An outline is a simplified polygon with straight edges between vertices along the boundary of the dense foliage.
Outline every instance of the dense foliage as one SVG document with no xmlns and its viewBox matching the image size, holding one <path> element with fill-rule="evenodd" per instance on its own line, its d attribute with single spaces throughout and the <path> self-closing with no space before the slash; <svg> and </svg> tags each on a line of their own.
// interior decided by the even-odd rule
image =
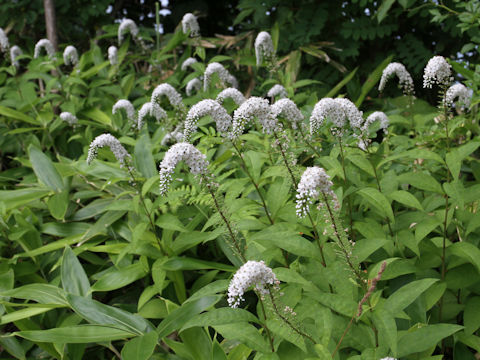
<svg viewBox="0 0 480 360">
<path fill-rule="evenodd" d="M 48 42 L 10 60 L 4 37 L 0 43 L 7 55 L 0 70 L 0 329 L 0 351 L 2 358 L 33 359 L 319 359 L 473 359 L 480 351 L 480 276 L 480 219 L 477 212 L 480 195 L 478 102 L 480 98 L 478 71 L 441 57 L 422 56 L 422 81 L 408 73 L 409 65 L 390 64 L 394 56 L 378 59 L 367 71 L 367 81 L 353 85 L 355 70 L 342 76 L 332 88 L 320 83 L 302 61 L 303 45 L 287 35 L 281 21 L 266 33 L 257 28 L 234 36 L 192 37 L 198 29 L 191 15 L 189 24 L 181 24 L 157 41 L 154 33 L 129 21 L 107 27 L 78 58 L 71 47 L 62 55 L 49 52 Z M 241 2 L 245 12 L 257 2 Z M 314 65 L 332 71 L 332 66 L 323 63 Z M 418 93 L 439 101 L 424 101 Z M 396 11 L 392 1 L 385 12 Z M 455 84 L 460 79 L 470 90 Z M 406 8 L 411 2 L 397 2 Z"/>
</svg>

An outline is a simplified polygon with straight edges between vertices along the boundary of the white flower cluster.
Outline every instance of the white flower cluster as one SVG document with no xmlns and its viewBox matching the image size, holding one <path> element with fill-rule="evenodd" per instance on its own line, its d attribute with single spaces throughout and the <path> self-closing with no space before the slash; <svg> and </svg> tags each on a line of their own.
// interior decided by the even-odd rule
<svg viewBox="0 0 480 360">
<path fill-rule="evenodd" d="M 41 49 L 44 48 L 49 58 L 52 59 L 55 57 L 55 51 L 53 46 L 49 39 L 41 39 L 36 43 L 34 51 L 34 58 L 38 58 L 40 55 Z"/>
<path fill-rule="evenodd" d="M 118 64 L 118 51 L 117 47 L 113 46 L 110 46 L 108 49 L 108 58 L 111 65 L 115 65 Z"/>
<path fill-rule="evenodd" d="M 203 154 L 191 144 L 183 142 L 174 145 L 166 152 L 165 156 L 160 165 L 160 169 L 159 173 L 160 179 L 160 194 L 164 195 L 168 192 L 169 186 L 172 180 L 172 175 L 177 164 L 182 160 L 189 166 L 191 173 L 195 175 L 207 173 L 208 162 L 205 155 Z"/>
<path fill-rule="evenodd" d="M 333 184 L 330 180 L 330 176 L 326 173 L 324 169 L 319 167 L 313 166 L 315 167 L 308 167 L 303 173 L 297 188 L 296 203 L 296 212 L 298 217 L 302 218 L 306 216 L 309 210 L 309 206 L 313 203 L 314 200 L 318 198 L 321 192 L 326 193 L 324 194 L 335 196 L 331 188 Z"/>
<path fill-rule="evenodd" d="M 440 56 L 435 56 L 429 60 L 424 70 L 423 81 L 423 88 L 432 88 L 433 84 L 437 84 L 441 86 L 447 86 L 452 80 L 451 65 L 446 61 L 444 57 Z"/>
<path fill-rule="evenodd" d="M 11 62 L 14 66 L 18 68 L 20 65 L 19 61 L 15 59 L 19 56 L 23 54 L 22 50 L 16 45 L 15 45 L 10 48 L 10 58 Z"/>
<path fill-rule="evenodd" d="M 196 16 L 190 13 L 185 13 L 182 19 L 182 27 L 183 33 L 187 34 L 189 30 L 190 32 L 190 37 L 195 37 L 200 36 L 200 29 Z"/>
<path fill-rule="evenodd" d="M 278 119 L 278 116 L 282 116 L 291 122 L 292 129 L 297 129 L 297 123 L 301 122 L 305 118 L 301 112 L 293 101 L 289 99 L 284 98 L 279 100 L 272 105 L 271 106 L 271 110 L 274 117 Z"/>
<path fill-rule="evenodd" d="M 223 90 L 217 95 L 216 100 L 218 102 L 222 105 L 226 98 L 230 98 L 238 105 L 240 105 L 246 101 L 246 98 L 238 89 L 231 87 Z"/>
<path fill-rule="evenodd" d="M 170 103 L 173 107 L 180 108 L 184 109 L 184 105 L 182 101 L 182 96 L 176 91 L 174 87 L 167 83 L 164 83 L 157 86 L 152 93 L 151 102 L 158 102 L 160 97 L 164 95 L 167 97 Z"/>
<path fill-rule="evenodd" d="M 265 265 L 264 261 L 248 261 L 240 267 L 234 275 L 229 285 L 228 292 L 228 298 L 227 300 L 230 307 L 237 308 L 240 304 L 240 302 L 245 300 L 243 296 L 246 291 L 252 286 L 254 285 L 256 290 L 263 296 L 267 295 L 269 290 L 268 287 L 272 286 L 278 289 L 279 282 L 272 270 L 272 269 Z"/>
<path fill-rule="evenodd" d="M 98 149 L 102 147 L 108 146 L 116 158 L 120 163 L 122 167 L 127 164 L 127 160 L 131 157 L 125 149 L 121 144 L 120 141 L 110 134 L 108 133 L 97 136 L 92 142 L 90 146 L 87 158 L 87 164 L 89 164 L 96 158 Z"/>
<path fill-rule="evenodd" d="M 256 63 L 258 67 L 262 64 L 264 57 L 268 61 L 274 57 L 275 53 L 272 38 L 268 32 L 262 31 L 257 35 L 254 46 L 256 55 Z"/>
<path fill-rule="evenodd" d="M 79 59 L 77 50 L 74 46 L 70 45 L 65 48 L 65 49 L 63 53 L 64 64 L 68 66 L 70 65 L 75 67 L 78 63 Z"/>
<path fill-rule="evenodd" d="M 194 78 L 187 83 L 186 88 L 186 92 L 187 96 L 192 96 L 194 91 L 199 91 L 202 87 L 202 83 L 200 79 L 198 78 Z"/>
<path fill-rule="evenodd" d="M 285 98 L 288 96 L 286 89 L 282 86 L 283 85 L 278 84 L 276 84 L 268 91 L 267 96 L 270 97 L 275 98 L 277 95 L 280 99 Z"/>
<path fill-rule="evenodd" d="M 9 48 L 10 47 L 8 38 L 2 28 L 0 28 L 0 50 L 3 52 L 7 52 Z"/>
<path fill-rule="evenodd" d="M 60 114 L 60 118 L 64 121 L 66 121 L 69 125 L 73 125 L 77 123 L 78 121 L 77 117 L 69 112 L 63 112 Z"/>
<path fill-rule="evenodd" d="M 413 80 L 411 76 L 403 64 L 397 62 L 393 62 L 388 65 L 383 71 L 379 86 L 379 92 L 383 91 L 388 80 L 392 77 L 396 75 L 399 80 L 399 84 L 402 88 L 405 95 L 414 95 L 414 85 Z"/>
<path fill-rule="evenodd" d="M 153 102 L 146 102 L 141 108 L 138 113 L 137 127 L 139 131 L 142 128 L 145 116 L 149 116 L 154 117 L 157 121 L 157 122 L 161 120 L 162 119 L 169 117 L 168 116 L 165 110 L 158 105 L 157 103 Z"/>
<path fill-rule="evenodd" d="M 182 63 L 181 68 L 182 71 L 186 71 L 188 67 L 189 67 L 193 64 L 198 62 L 195 58 L 191 57 L 189 57 Z"/>
<path fill-rule="evenodd" d="M 343 98 L 331 99 L 333 98 L 323 98 L 315 105 L 310 118 L 310 132 L 313 134 L 318 131 L 326 119 L 330 120 L 336 128 L 343 128 L 346 124 L 348 119 L 352 128 L 360 128 L 363 122 L 362 112 L 358 110 L 356 106 L 350 100 Z"/>
<path fill-rule="evenodd" d="M 451 86 L 448 89 L 445 96 L 445 106 L 450 107 L 453 105 L 455 99 L 458 98 L 458 102 L 464 106 L 468 108 L 470 105 L 470 101 L 471 95 L 468 88 L 466 87 L 462 84 L 458 83 Z"/>
<path fill-rule="evenodd" d="M 236 88 L 238 87 L 238 83 L 235 77 L 226 70 L 223 65 L 217 62 L 211 62 L 207 67 L 204 74 L 204 91 L 207 91 L 209 85 L 212 77 L 214 73 L 217 73 L 220 79 L 224 84 L 229 83 L 232 87 Z"/>
<path fill-rule="evenodd" d="M 205 99 L 192 106 L 187 115 L 184 127 L 184 141 L 189 141 L 192 134 L 196 131 L 197 127 L 197 123 L 199 119 L 205 116 L 210 115 L 216 123 L 217 131 L 224 133 L 228 130 L 232 122 L 231 116 L 227 113 L 226 109 L 221 106 L 217 101 L 210 99 Z"/>
<path fill-rule="evenodd" d="M 389 120 L 385 113 L 380 111 L 375 111 L 367 117 L 362 127 L 362 133 L 366 133 L 367 132 L 370 125 L 377 121 L 379 122 L 379 125 L 382 130 L 386 133 L 388 132 Z"/>
<path fill-rule="evenodd" d="M 243 134 L 246 124 L 253 121 L 255 117 L 258 119 L 262 126 L 265 133 L 270 134 L 276 130 L 278 122 L 271 110 L 268 100 L 258 97 L 251 97 L 239 106 L 234 112 L 232 127 L 232 131 L 229 139 L 234 140 Z"/>
<path fill-rule="evenodd" d="M 129 19 L 124 19 L 120 24 L 118 30 L 118 40 L 119 44 L 121 44 L 123 40 L 126 33 L 130 33 L 131 37 L 135 40 L 136 40 L 139 32 L 138 28 L 136 24 L 133 20 Z"/>
<path fill-rule="evenodd" d="M 164 146 L 169 145 L 167 144 L 174 142 L 172 143 L 181 142 L 183 139 L 183 134 L 177 127 L 175 130 L 166 134 L 163 138 L 161 142 L 161 145 Z"/>
<path fill-rule="evenodd" d="M 112 109 L 112 113 L 115 114 L 121 109 L 124 109 L 126 113 L 127 117 L 131 122 L 136 123 L 136 115 L 135 110 L 131 102 L 125 99 L 122 99 L 117 101 L 114 105 Z"/>
</svg>

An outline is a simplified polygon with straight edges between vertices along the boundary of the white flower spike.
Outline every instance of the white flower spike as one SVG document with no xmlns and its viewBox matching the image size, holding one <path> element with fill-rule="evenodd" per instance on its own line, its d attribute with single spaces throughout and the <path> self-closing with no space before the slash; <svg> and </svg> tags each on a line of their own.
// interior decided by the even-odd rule
<svg viewBox="0 0 480 360">
<path fill-rule="evenodd" d="M 165 83 L 157 86 L 154 90 L 151 97 L 151 102 L 158 102 L 161 96 L 165 95 L 168 99 L 171 105 L 176 108 L 184 108 L 184 105 L 182 101 L 182 97 L 169 83 Z"/>
<path fill-rule="evenodd" d="M 49 39 L 41 39 L 36 43 L 34 51 L 34 58 L 38 58 L 40 55 L 42 47 L 43 48 L 44 48 L 49 58 L 52 59 L 55 57 L 55 51 L 53 46 Z"/>
<path fill-rule="evenodd" d="M 313 166 L 315 167 L 308 167 L 304 172 L 298 185 L 296 199 L 296 212 L 298 217 L 302 218 L 306 216 L 309 210 L 310 205 L 318 198 L 321 192 L 333 196 L 335 195 L 331 189 L 333 184 L 330 180 L 330 176 L 326 173 L 324 169 L 319 167 Z"/>
<path fill-rule="evenodd" d="M 301 122 L 305 118 L 301 112 L 298 108 L 296 104 L 290 99 L 285 98 L 279 100 L 272 105 L 271 106 L 271 110 L 275 118 L 278 118 L 279 115 L 289 120 L 293 129 L 297 129 L 297 123 Z"/>
<path fill-rule="evenodd" d="M 363 122 L 362 112 L 358 110 L 354 104 L 350 100 L 342 98 L 333 99 L 331 98 L 323 98 L 315 105 L 310 118 L 310 130 L 311 134 L 316 133 L 327 119 L 331 121 L 336 128 L 343 128 L 347 123 L 348 119 L 352 128 L 360 128 Z"/>
<path fill-rule="evenodd" d="M 117 47 L 113 46 L 110 46 L 108 49 L 108 58 L 111 65 L 115 65 L 118 64 L 118 51 Z"/>
<path fill-rule="evenodd" d="M 238 89 L 231 87 L 221 91 L 217 96 L 216 101 L 220 103 L 222 105 L 226 98 L 230 98 L 238 105 L 240 105 L 246 101 L 246 98 Z"/>
<path fill-rule="evenodd" d="M 14 66 L 18 68 L 20 65 L 19 61 L 15 59 L 19 56 L 23 54 L 22 50 L 16 45 L 15 45 L 10 48 L 10 58 L 11 62 Z"/>
<path fill-rule="evenodd" d="M 265 265 L 264 261 L 248 261 L 240 267 L 234 275 L 230 283 L 228 290 L 228 298 L 227 300 L 230 307 L 237 308 L 240 304 L 240 302 L 245 300 L 243 296 L 248 289 L 253 285 L 260 294 L 260 296 L 264 296 L 268 294 L 269 288 L 271 286 L 277 290 L 279 287 L 279 282 L 272 270 L 272 269 Z"/>
<path fill-rule="evenodd" d="M 0 30 L 0 49 L 2 52 L 6 52 L 8 51 L 10 47 L 8 38 L 3 29 L 1 27 Z"/>
<path fill-rule="evenodd" d="M 257 66 L 261 66 L 264 59 L 268 61 L 274 58 L 275 54 L 272 38 L 268 32 L 263 31 L 258 34 L 256 38 L 254 47 L 255 47 L 256 58 L 256 62 Z"/>
<path fill-rule="evenodd" d="M 411 76 L 403 64 L 397 62 L 393 62 L 388 65 L 383 71 L 379 86 L 379 90 L 381 93 L 384 89 L 388 80 L 392 77 L 396 75 L 399 80 L 399 84 L 402 88 L 405 95 L 414 95 L 414 87 L 413 80 Z"/>
<path fill-rule="evenodd" d="M 189 67 L 195 63 L 199 62 L 194 58 L 193 57 L 189 57 L 182 63 L 181 68 L 182 71 L 186 71 L 188 67 Z"/>
<path fill-rule="evenodd" d="M 130 33 L 130 34 L 134 41 L 136 41 L 139 32 L 138 28 L 136 24 L 133 20 L 129 19 L 124 19 L 120 24 L 118 30 L 118 43 L 121 44 L 123 40 L 126 33 Z"/>
<path fill-rule="evenodd" d="M 450 86 L 446 93 L 445 100 L 445 104 L 448 108 L 452 106 L 456 98 L 458 98 L 458 102 L 462 105 L 467 108 L 470 106 L 471 96 L 469 89 L 462 84 L 458 83 Z"/>
<path fill-rule="evenodd" d="M 277 129 L 278 123 L 271 110 L 268 100 L 258 97 L 251 97 L 243 103 L 239 108 L 234 111 L 234 114 L 232 126 L 232 131 L 230 135 L 230 140 L 236 140 L 239 136 L 243 134 L 246 124 L 253 121 L 255 117 L 258 119 L 262 126 L 265 133 L 270 134 Z"/>
<path fill-rule="evenodd" d="M 115 114 L 121 109 L 124 109 L 126 113 L 127 117 L 131 122 L 136 123 L 136 115 L 135 110 L 131 102 L 125 99 L 122 99 L 117 101 L 114 105 L 112 109 L 112 113 Z"/>
<path fill-rule="evenodd" d="M 125 149 L 118 140 L 112 135 L 108 133 L 97 136 L 92 142 L 89 149 L 87 160 L 87 164 L 91 164 L 91 163 L 97 156 L 97 149 L 103 147 L 108 146 L 114 155 L 116 159 L 121 163 L 121 167 L 127 165 L 127 162 L 131 157 Z"/>
<path fill-rule="evenodd" d="M 137 127 L 139 131 L 142 127 L 144 122 L 144 118 L 147 116 L 150 116 L 155 118 L 158 123 L 161 119 L 169 118 L 165 110 L 158 105 L 157 103 L 153 102 L 146 102 L 141 108 L 138 113 Z"/>
<path fill-rule="evenodd" d="M 194 91 L 200 91 L 198 90 L 202 89 L 202 83 L 200 79 L 198 78 L 194 78 L 187 83 L 186 88 L 186 92 L 187 96 L 192 96 Z"/>
<path fill-rule="evenodd" d="M 267 96 L 273 98 L 277 97 L 277 96 L 281 99 L 286 98 L 288 95 L 286 90 L 282 85 L 278 84 L 276 84 L 268 91 Z"/>
<path fill-rule="evenodd" d="M 78 121 L 77 117 L 69 112 L 63 112 L 60 114 L 60 118 L 64 121 L 66 121 L 69 125 L 73 125 L 77 123 Z"/>
<path fill-rule="evenodd" d="M 185 13 L 182 19 L 182 29 L 184 34 L 187 34 L 189 30 L 190 32 L 190 37 L 195 37 L 200 36 L 200 29 L 196 16 L 190 13 Z"/>
<path fill-rule="evenodd" d="M 204 74 L 204 91 L 207 91 L 210 84 L 211 78 L 215 72 L 217 73 L 220 79 L 224 84 L 229 83 L 233 87 L 237 87 L 238 83 L 235 77 L 226 70 L 223 65 L 217 62 L 211 62 L 207 67 Z"/>
<path fill-rule="evenodd" d="M 63 53 L 64 64 L 68 66 L 71 65 L 71 66 L 75 66 L 77 65 L 79 60 L 78 53 L 75 47 L 71 45 L 70 45 L 65 48 L 65 49 Z"/>
<path fill-rule="evenodd" d="M 189 111 L 186 118 L 184 129 L 184 141 L 191 141 L 191 135 L 196 131 L 197 127 L 197 123 L 199 119 L 205 116 L 210 115 L 216 123 L 217 131 L 222 133 L 226 133 L 232 122 L 232 118 L 227 112 L 217 101 L 210 99 L 206 99 L 199 102 L 192 107 Z"/>
<path fill-rule="evenodd" d="M 424 70 L 423 81 L 423 88 L 432 88 L 433 84 L 437 84 L 441 86 L 447 86 L 452 80 L 451 64 L 450 66 L 443 56 L 435 56 L 429 60 Z"/>
</svg>

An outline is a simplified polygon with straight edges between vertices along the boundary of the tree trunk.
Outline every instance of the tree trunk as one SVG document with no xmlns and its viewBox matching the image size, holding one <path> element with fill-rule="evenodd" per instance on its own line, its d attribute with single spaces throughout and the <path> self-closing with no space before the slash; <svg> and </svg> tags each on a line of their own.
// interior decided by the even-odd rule
<svg viewBox="0 0 480 360">
<path fill-rule="evenodd" d="M 57 52 L 58 49 L 58 41 L 56 24 L 55 9 L 54 0 L 43 0 L 45 14 L 45 18 L 47 37 L 50 41 Z"/>
</svg>

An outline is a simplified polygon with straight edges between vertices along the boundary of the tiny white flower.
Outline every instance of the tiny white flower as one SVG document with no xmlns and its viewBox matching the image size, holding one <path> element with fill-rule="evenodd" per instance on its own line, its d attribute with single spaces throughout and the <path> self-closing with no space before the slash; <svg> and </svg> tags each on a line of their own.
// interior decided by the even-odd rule
<svg viewBox="0 0 480 360">
<path fill-rule="evenodd" d="M 190 13 L 185 13 L 182 19 L 182 29 L 184 34 L 187 34 L 190 30 L 190 37 L 195 37 L 200 36 L 200 29 L 196 16 Z"/>
<path fill-rule="evenodd" d="M 69 125 L 73 125 L 77 123 L 78 121 L 77 117 L 69 112 L 63 112 L 60 114 L 60 118 L 64 121 L 66 121 Z"/>
<path fill-rule="evenodd" d="M 224 133 L 228 130 L 232 122 L 231 116 L 227 112 L 217 101 L 210 99 L 206 99 L 199 102 L 192 107 L 189 111 L 187 115 L 184 127 L 184 141 L 189 141 L 192 134 L 196 131 L 197 127 L 197 123 L 199 119 L 205 116 L 210 115 L 216 123 L 217 131 Z"/>
<path fill-rule="evenodd" d="M 149 116 L 154 117 L 157 121 L 157 122 L 161 120 L 162 119 L 168 118 L 168 116 L 165 110 L 158 105 L 157 103 L 153 102 L 146 102 L 141 108 L 138 113 L 137 127 L 139 131 L 142 128 L 145 116 Z"/>
<path fill-rule="evenodd" d="M 202 87 L 202 83 L 200 79 L 198 78 L 194 78 L 187 83 L 186 88 L 186 92 L 187 96 L 192 96 L 194 91 L 199 91 Z"/>
<path fill-rule="evenodd" d="M 235 77 L 226 70 L 223 65 L 217 62 L 211 62 L 207 67 L 204 74 L 204 91 L 207 91 L 210 84 L 211 78 L 214 73 L 218 74 L 219 78 L 224 84 L 229 83 L 233 87 L 237 87 L 238 83 Z"/>
<path fill-rule="evenodd" d="M 403 64 L 396 62 L 391 63 L 383 70 L 381 80 L 379 86 L 379 91 L 383 91 L 388 80 L 392 77 L 396 75 L 399 80 L 399 84 L 402 88 L 405 95 L 414 95 L 414 87 L 413 80 L 411 76 Z"/>
<path fill-rule="evenodd" d="M 10 58 L 11 62 L 14 66 L 18 68 L 20 65 L 19 61 L 15 59 L 19 56 L 23 54 L 22 50 L 16 45 L 15 45 L 10 48 Z"/>
<path fill-rule="evenodd" d="M 268 100 L 258 97 L 252 97 L 247 100 L 237 109 L 234 112 L 232 127 L 232 131 L 230 135 L 230 139 L 234 140 L 243 134 L 246 124 L 253 121 L 255 117 L 258 119 L 262 126 L 265 133 L 270 134 L 275 131 L 278 125 L 277 119 L 276 119 L 271 110 Z"/>
<path fill-rule="evenodd" d="M 237 105 L 241 105 L 242 103 L 246 101 L 246 99 L 244 95 L 237 89 L 232 87 L 222 90 L 217 96 L 216 101 L 222 104 L 226 98 L 232 98 L 232 99 Z"/>
<path fill-rule="evenodd" d="M 49 39 L 41 39 L 36 43 L 34 51 L 34 58 L 38 58 L 40 55 L 41 49 L 44 48 L 49 58 L 52 59 L 55 57 L 55 51 L 53 46 Z"/>
<path fill-rule="evenodd" d="M 191 173 L 195 175 L 206 174 L 207 172 L 208 162 L 205 155 L 203 154 L 191 144 L 183 142 L 174 145 L 166 152 L 165 156 L 160 165 L 160 169 L 159 173 L 160 179 L 160 194 L 165 195 L 168 191 L 172 179 L 172 175 L 176 166 L 180 161 L 184 161 L 189 166 Z"/>
<path fill-rule="evenodd" d="M 70 45 L 65 48 L 65 49 L 63 53 L 64 64 L 68 66 L 68 65 L 75 66 L 77 65 L 79 60 L 78 53 L 75 47 L 71 45 Z"/>
<path fill-rule="evenodd" d="M 258 67 L 262 64 L 264 57 L 268 61 L 274 57 L 275 53 L 272 38 L 268 32 L 262 31 L 257 36 L 255 42 L 256 63 Z"/>
<path fill-rule="evenodd" d="M 112 135 L 108 133 L 97 136 L 92 142 L 89 149 L 87 160 L 87 164 L 91 164 L 91 163 L 96 157 L 98 148 L 108 146 L 114 155 L 116 159 L 120 162 L 121 166 L 127 165 L 127 160 L 131 157 L 125 149 L 118 140 Z"/>
<path fill-rule="evenodd" d="M 117 47 L 113 46 L 110 46 L 108 49 L 108 58 L 111 65 L 115 65 L 118 64 L 118 51 Z"/>
<path fill-rule="evenodd" d="M 240 304 L 240 302 L 245 300 L 243 296 L 248 289 L 252 286 L 263 296 L 267 295 L 269 290 L 269 286 L 271 286 L 278 290 L 279 282 L 272 270 L 272 269 L 265 265 L 264 261 L 248 261 L 240 267 L 234 275 L 230 283 L 228 290 L 228 296 L 227 300 L 230 307 L 237 308 Z"/>
<path fill-rule="evenodd" d="M 119 26 L 118 31 L 118 40 L 119 44 L 121 44 L 123 40 L 126 33 L 130 33 L 130 34 L 135 41 L 136 41 L 139 31 L 137 26 L 133 20 L 129 19 L 123 19 Z"/>
<path fill-rule="evenodd" d="M 135 110 L 131 102 L 125 99 L 122 99 L 117 101 L 114 105 L 112 109 L 112 113 L 115 114 L 121 109 L 124 109 L 126 113 L 127 117 L 131 122 L 136 123 L 136 115 Z"/>
<path fill-rule="evenodd" d="M 280 99 L 285 98 L 288 96 L 286 89 L 281 85 L 280 84 L 276 84 L 268 91 L 267 96 L 270 97 L 274 98 L 278 96 Z"/>
<path fill-rule="evenodd" d="M 184 105 L 182 101 L 182 96 L 176 91 L 174 87 L 167 83 L 164 83 L 157 86 L 152 93 L 151 102 L 159 102 L 160 97 L 164 95 L 167 97 L 171 105 L 174 107 L 183 109 Z"/>
<path fill-rule="evenodd" d="M 462 84 L 458 83 L 451 86 L 448 89 L 445 96 L 445 104 L 448 108 L 452 106 L 456 98 L 458 98 L 458 102 L 464 106 L 468 108 L 470 106 L 471 94 L 468 88 Z"/>
<path fill-rule="evenodd" d="M 188 67 L 189 67 L 193 64 L 198 62 L 195 58 L 191 57 L 189 57 L 182 63 L 181 68 L 182 71 L 186 71 Z"/>
<path fill-rule="evenodd" d="M 324 169 L 319 167 L 313 166 L 315 167 L 308 167 L 304 172 L 298 185 L 296 199 L 296 212 L 298 217 L 305 217 L 309 210 L 309 206 L 319 197 L 320 193 L 324 193 L 328 195 L 335 196 L 331 188 L 333 184 L 330 180 L 330 176 L 326 173 Z"/>
<path fill-rule="evenodd" d="M 9 46 L 9 41 L 7 36 L 2 28 L 0 28 L 0 51 L 5 52 L 6 52 L 9 50 L 10 44 Z"/>
<path fill-rule="evenodd" d="M 297 123 L 301 122 L 305 118 L 301 112 L 293 101 L 289 99 L 284 98 L 279 100 L 272 105 L 271 106 L 271 110 L 275 118 L 278 118 L 278 116 L 282 116 L 290 121 L 293 129 L 297 129 Z"/>
<path fill-rule="evenodd" d="M 451 82 L 452 78 L 451 65 L 446 61 L 444 57 L 440 56 L 435 56 L 429 60 L 424 70 L 423 81 L 423 88 L 432 88 L 433 84 L 437 84 L 441 86 L 447 86 Z"/>
</svg>

